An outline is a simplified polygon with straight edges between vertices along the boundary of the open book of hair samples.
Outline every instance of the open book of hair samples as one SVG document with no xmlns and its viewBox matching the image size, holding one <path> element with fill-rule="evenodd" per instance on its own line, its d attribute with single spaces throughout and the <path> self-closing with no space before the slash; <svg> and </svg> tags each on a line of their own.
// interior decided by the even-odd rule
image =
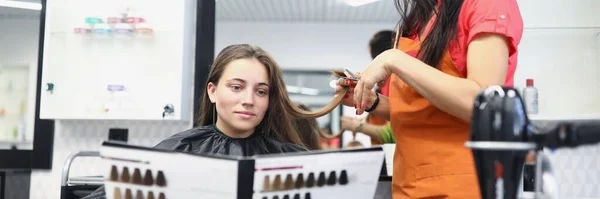
<svg viewBox="0 0 600 199">
<path fill-rule="evenodd" d="M 338 150 L 315 151 L 268 155 L 259 155 L 248 157 L 229 156 L 214 154 L 196 154 L 130 145 L 125 143 L 106 141 L 101 146 L 100 153 L 107 166 L 105 172 L 106 180 L 104 185 L 107 199 L 156 199 L 191 198 L 230 199 L 296 199 L 329 198 L 359 199 L 370 198 L 374 195 L 375 191 L 383 165 L 384 153 L 380 147 Z"/>
</svg>

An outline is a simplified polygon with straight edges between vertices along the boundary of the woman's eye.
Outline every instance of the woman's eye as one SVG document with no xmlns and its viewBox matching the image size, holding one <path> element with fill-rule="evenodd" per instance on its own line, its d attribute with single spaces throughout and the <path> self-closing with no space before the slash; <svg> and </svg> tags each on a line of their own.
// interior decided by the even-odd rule
<svg viewBox="0 0 600 199">
<path fill-rule="evenodd" d="M 235 91 L 237 91 L 241 90 L 241 86 L 233 85 L 232 87 L 231 85 L 231 89 Z"/>
<path fill-rule="evenodd" d="M 265 95 L 268 93 L 266 91 L 262 90 L 258 90 L 256 93 L 261 96 Z"/>
</svg>

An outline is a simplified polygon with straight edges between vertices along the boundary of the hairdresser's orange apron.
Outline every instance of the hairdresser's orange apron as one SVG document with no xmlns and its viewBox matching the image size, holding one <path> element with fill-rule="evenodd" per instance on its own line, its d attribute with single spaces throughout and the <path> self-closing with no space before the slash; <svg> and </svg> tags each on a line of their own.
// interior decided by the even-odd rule
<svg viewBox="0 0 600 199">
<path fill-rule="evenodd" d="M 379 126 L 383 125 L 386 125 L 388 121 L 378 116 L 374 115 L 368 115 L 366 123 Z M 379 145 L 383 144 L 382 142 L 376 139 L 371 139 L 371 145 Z"/>
<path fill-rule="evenodd" d="M 439 199 L 443 198 L 470 199 L 480 199 L 479 190 L 473 158 L 470 150 L 463 145 L 469 139 L 469 124 L 437 108 L 426 99 L 395 75 L 392 74 L 390 92 L 390 116 L 391 126 L 397 143 L 394 158 L 394 169 L 392 187 L 394 199 L 416 198 Z M 464 78 L 454 65 L 448 51 L 446 51 L 438 67 L 442 72 L 454 76 Z M 406 38 L 399 38 L 398 48 L 414 57 L 420 46 L 420 42 Z"/>
</svg>

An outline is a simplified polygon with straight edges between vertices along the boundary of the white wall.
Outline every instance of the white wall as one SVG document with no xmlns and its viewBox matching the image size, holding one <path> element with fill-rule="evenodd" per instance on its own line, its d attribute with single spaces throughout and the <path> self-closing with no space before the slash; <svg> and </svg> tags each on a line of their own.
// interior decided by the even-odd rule
<svg viewBox="0 0 600 199">
<path fill-rule="evenodd" d="M 281 66 L 287 69 L 321 69 L 319 70 L 346 68 L 357 70 L 361 69 L 367 65 L 371 59 L 369 54 L 368 45 L 369 38 L 377 31 L 383 29 L 394 29 L 394 23 L 348 24 L 312 23 L 271 23 L 267 22 L 261 23 L 235 22 L 218 22 L 216 25 L 216 42 L 215 47 L 218 51 L 231 44 L 242 43 L 250 43 L 260 46 L 272 55 Z"/>
<path fill-rule="evenodd" d="M 594 64 L 591 58 L 598 57 L 598 40 L 591 37 L 600 30 L 596 28 L 583 30 L 571 29 L 560 30 L 552 29 L 526 29 L 524 40 L 521 46 L 520 61 L 516 82 L 517 86 L 523 85 L 525 77 L 534 77 L 540 92 L 540 112 L 550 114 L 586 112 L 600 113 L 600 107 L 592 100 L 598 100 L 598 60 Z M 261 23 L 247 24 L 228 22 L 218 22 L 216 48 L 220 50 L 226 45 L 236 43 L 252 43 L 260 45 L 273 54 L 282 66 L 288 68 L 336 68 L 347 67 L 357 70 L 367 65 L 370 59 L 367 49 L 367 41 L 371 34 L 380 29 L 392 28 L 393 24 L 289 24 Z M 97 150 L 97 143 L 107 137 L 108 128 L 114 126 L 130 127 L 130 139 L 134 144 L 153 145 L 164 137 L 187 128 L 190 124 L 172 123 L 167 124 L 127 121 L 58 121 L 56 130 L 52 171 L 35 171 L 32 175 L 31 198 L 58 199 L 61 168 L 68 154 L 82 150 Z M 572 150 L 558 150 L 552 158 L 555 165 L 562 198 L 600 198 L 600 182 L 599 157 L 599 147 L 593 146 Z M 580 27 L 591 26 L 600 27 L 600 15 L 593 12 L 600 7 L 598 0 L 579 0 L 575 3 L 565 0 L 520 0 L 521 7 L 527 27 Z M 76 175 L 97 175 L 93 160 L 74 165 Z M 7 51 L 0 47 L 0 57 Z M 567 11 L 562 11 L 548 8 L 563 8 Z M 354 113 L 351 108 L 344 113 Z"/>
</svg>

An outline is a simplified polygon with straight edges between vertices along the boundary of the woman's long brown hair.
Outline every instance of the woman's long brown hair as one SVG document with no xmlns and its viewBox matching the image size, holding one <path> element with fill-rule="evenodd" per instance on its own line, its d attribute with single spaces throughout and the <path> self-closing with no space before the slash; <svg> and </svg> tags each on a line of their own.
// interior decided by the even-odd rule
<svg viewBox="0 0 600 199">
<path fill-rule="evenodd" d="M 209 82 L 217 85 L 227 65 L 234 60 L 255 58 L 266 67 L 271 87 L 269 95 L 269 107 L 263 119 L 255 129 L 260 131 L 271 137 L 303 146 L 307 146 L 302 141 L 293 122 L 293 117 L 310 118 L 316 118 L 327 114 L 340 105 L 348 89 L 347 87 L 340 93 L 326 106 L 314 112 L 305 111 L 297 107 L 289 98 L 282 72 L 279 66 L 269 54 L 261 48 L 247 44 L 237 44 L 228 46 L 222 50 L 212 64 L 208 77 L 204 86 L 205 90 L 202 100 L 200 117 L 198 120 L 200 126 L 204 126 L 214 124 L 213 118 L 216 118 L 215 104 L 211 103 L 206 89 Z M 340 71 L 333 71 L 334 76 L 345 77 L 344 73 Z M 338 137 L 339 135 L 332 136 L 321 133 L 321 136 L 328 138 Z"/>
</svg>

